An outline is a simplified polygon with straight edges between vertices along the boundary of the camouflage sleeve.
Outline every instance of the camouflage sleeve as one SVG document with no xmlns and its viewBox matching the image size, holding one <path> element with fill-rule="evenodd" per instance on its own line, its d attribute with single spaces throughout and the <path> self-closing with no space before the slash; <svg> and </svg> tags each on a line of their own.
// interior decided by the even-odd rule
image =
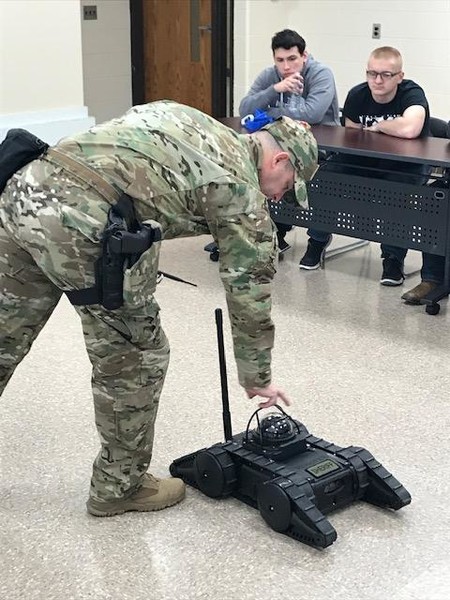
<svg viewBox="0 0 450 600">
<path fill-rule="evenodd" d="M 276 252 L 275 235 L 266 200 L 258 189 L 243 184 L 229 184 L 215 187 L 209 186 L 206 203 L 208 208 L 205 212 L 209 227 L 220 249 L 220 275 L 225 288 L 228 308 L 232 331 L 234 350 L 240 384 L 245 388 L 267 386 L 271 381 L 271 352 L 274 340 L 274 326 L 271 319 L 271 284 L 275 271 L 275 260 Z"/>
</svg>

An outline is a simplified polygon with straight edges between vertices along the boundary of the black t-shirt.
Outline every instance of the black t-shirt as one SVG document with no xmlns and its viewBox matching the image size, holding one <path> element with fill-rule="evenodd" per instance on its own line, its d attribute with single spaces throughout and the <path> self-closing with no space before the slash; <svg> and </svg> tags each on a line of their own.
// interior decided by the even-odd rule
<svg viewBox="0 0 450 600">
<path fill-rule="evenodd" d="M 371 126 L 374 122 L 378 122 L 384 120 L 390 120 L 403 115 L 404 111 L 409 107 L 415 105 L 424 106 L 426 115 L 423 127 L 419 137 L 421 137 L 429 135 L 429 106 L 423 90 L 418 84 L 411 80 L 403 80 L 399 85 L 395 96 L 391 102 L 385 104 L 377 103 L 373 98 L 367 83 L 360 84 L 351 89 L 347 96 L 343 110 L 343 116 L 356 123 L 360 123 L 364 126 Z"/>
</svg>

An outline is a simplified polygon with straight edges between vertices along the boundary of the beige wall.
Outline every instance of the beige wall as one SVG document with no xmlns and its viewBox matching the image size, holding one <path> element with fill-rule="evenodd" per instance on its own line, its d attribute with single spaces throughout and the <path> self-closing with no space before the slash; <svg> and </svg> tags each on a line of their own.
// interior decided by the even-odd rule
<svg viewBox="0 0 450 600">
<path fill-rule="evenodd" d="M 81 13 L 83 5 L 97 5 L 97 20 L 81 20 L 82 34 L 82 58 L 83 64 L 84 98 L 85 103 L 89 108 L 89 114 L 95 117 L 98 123 L 123 114 L 132 105 L 131 80 L 131 54 L 129 0 L 81 0 Z"/>
<path fill-rule="evenodd" d="M 79 106 L 83 104 L 82 64 L 81 59 L 81 38 L 79 12 L 79 0 L 0 0 L 0 114 L 16 113 L 27 111 L 49 110 L 55 108 Z"/>
<path fill-rule="evenodd" d="M 260 70 L 272 63 L 270 40 L 275 32 L 285 28 L 295 29 L 306 39 L 309 50 L 317 59 L 329 65 L 334 70 L 341 106 L 349 89 L 363 80 L 367 57 L 371 50 L 378 46 L 389 45 L 397 47 L 403 53 L 405 74 L 407 78 L 413 79 L 424 88 L 429 101 L 432 114 L 450 120 L 450 0 L 235 0 L 235 114 L 241 99 Z M 381 38 L 377 40 L 371 37 L 373 23 L 381 23 Z"/>
<path fill-rule="evenodd" d="M 69 123 L 69 128 L 85 127 L 87 111 L 99 121 L 121 114 L 131 105 L 131 74 L 129 0 L 0 0 L 0 132 L 10 125 L 19 126 L 31 121 Z M 450 0 L 235 0 L 235 115 L 240 100 L 259 71 L 272 62 L 270 39 L 275 32 L 286 27 L 296 29 L 305 37 L 310 51 L 320 60 L 328 64 L 335 73 L 341 105 L 348 89 L 363 79 L 366 58 L 371 49 L 379 45 L 396 45 L 404 54 L 406 75 L 423 85 L 430 102 L 432 114 L 450 119 Z M 80 14 L 83 4 L 97 4 L 99 18 L 95 21 L 83 21 Z M 371 25 L 376 22 L 382 25 L 381 40 L 372 40 Z"/>
<path fill-rule="evenodd" d="M 24 127 L 50 143 L 54 143 L 61 137 L 87 128 L 94 123 L 88 116 L 83 97 L 80 10 L 79 0 L 0 0 L 0 141 L 11 127 Z"/>
</svg>

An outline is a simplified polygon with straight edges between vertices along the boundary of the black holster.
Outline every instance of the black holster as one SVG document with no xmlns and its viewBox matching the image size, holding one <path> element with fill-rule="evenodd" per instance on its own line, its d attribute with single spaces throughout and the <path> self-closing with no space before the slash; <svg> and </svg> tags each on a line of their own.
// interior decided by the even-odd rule
<svg viewBox="0 0 450 600">
<path fill-rule="evenodd" d="M 129 196 L 122 194 L 117 204 L 111 207 L 108 213 L 107 225 L 102 235 L 102 254 L 96 262 L 95 267 L 95 287 L 65 292 L 72 304 L 79 305 L 100 304 L 110 311 L 120 308 L 123 304 L 123 281 L 125 268 L 131 268 L 143 253 L 151 247 L 154 242 L 161 240 L 161 230 L 139 222 L 136 216 L 133 204 Z"/>
</svg>

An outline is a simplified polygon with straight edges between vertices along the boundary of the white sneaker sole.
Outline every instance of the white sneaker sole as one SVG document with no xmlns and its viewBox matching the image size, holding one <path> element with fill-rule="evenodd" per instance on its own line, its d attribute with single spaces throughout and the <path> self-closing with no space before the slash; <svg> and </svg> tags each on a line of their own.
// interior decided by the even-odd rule
<svg viewBox="0 0 450 600">
<path fill-rule="evenodd" d="M 400 280 L 395 280 L 386 278 L 380 280 L 380 284 L 385 286 L 392 287 L 396 287 L 401 285 L 404 283 L 404 279 Z"/>
</svg>

